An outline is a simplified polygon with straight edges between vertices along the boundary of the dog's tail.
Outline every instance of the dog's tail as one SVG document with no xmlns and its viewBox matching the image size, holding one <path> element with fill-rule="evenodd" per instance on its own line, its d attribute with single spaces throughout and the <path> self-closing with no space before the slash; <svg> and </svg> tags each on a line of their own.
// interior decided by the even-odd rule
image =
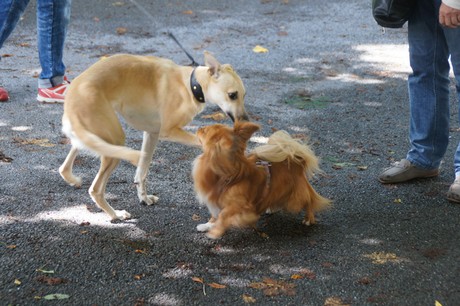
<svg viewBox="0 0 460 306">
<path fill-rule="evenodd" d="M 280 162 L 286 160 L 290 162 L 294 162 L 304 167 L 307 175 L 310 179 L 312 175 L 320 171 L 318 159 L 312 150 L 308 145 L 305 145 L 294 139 L 285 131 L 277 131 L 270 136 L 267 144 L 255 148 L 252 152 L 254 154 L 259 158 L 271 162 Z"/>
<path fill-rule="evenodd" d="M 72 145 L 82 150 L 87 150 L 100 156 L 106 156 L 119 159 L 125 160 L 136 166 L 138 165 L 142 153 L 140 151 L 129 148 L 125 146 L 112 144 L 109 143 L 100 137 L 82 127 L 78 129 L 78 136 L 73 130 L 70 124 L 67 120 L 63 120 L 63 131 L 71 140 Z"/>
</svg>

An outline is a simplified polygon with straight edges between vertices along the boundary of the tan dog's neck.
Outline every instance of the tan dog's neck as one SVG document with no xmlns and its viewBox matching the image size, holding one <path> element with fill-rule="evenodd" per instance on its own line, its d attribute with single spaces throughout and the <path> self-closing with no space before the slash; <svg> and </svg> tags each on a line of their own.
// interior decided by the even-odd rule
<svg viewBox="0 0 460 306">
<path fill-rule="evenodd" d="M 189 75 L 191 75 L 194 69 L 195 71 L 195 77 L 197 81 L 201 86 L 205 95 L 208 88 L 208 85 L 210 81 L 211 75 L 209 72 L 209 67 L 203 66 L 197 66 L 199 67 L 192 68 Z"/>
</svg>

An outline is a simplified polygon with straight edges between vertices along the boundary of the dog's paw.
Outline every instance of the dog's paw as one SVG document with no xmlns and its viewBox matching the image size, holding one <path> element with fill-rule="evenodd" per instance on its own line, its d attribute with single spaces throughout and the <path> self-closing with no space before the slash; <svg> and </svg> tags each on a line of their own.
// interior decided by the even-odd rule
<svg viewBox="0 0 460 306">
<path fill-rule="evenodd" d="M 154 195 L 148 195 L 148 196 L 141 200 L 140 203 L 141 205 L 145 205 L 149 206 L 155 204 L 159 199 L 160 198 Z"/>
<path fill-rule="evenodd" d="M 214 229 L 210 229 L 207 233 L 206 236 L 211 239 L 218 239 L 222 237 L 224 233 L 223 231 L 216 228 L 212 228 Z"/>
<path fill-rule="evenodd" d="M 205 223 L 197 225 L 196 229 L 200 232 L 206 232 L 210 230 L 210 228 L 211 230 L 214 224 L 209 222 L 208 222 L 206 223 Z"/>
<path fill-rule="evenodd" d="M 82 181 L 81 177 L 74 176 L 72 182 L 69 182 L 70 185 L 77 188 L 80 188 L 82 184 Z"/>
<path fill-rule="evenodd" d="M 115 216 L 116 217 L 112 218 L 112 221 L 122 220 L 126 220 L 131 218 L 131 214 L 124 210 L 115 210 Z"/>
<path fill-rule="evenodd" d="M 64 177 L 61 173 L 62 178 L 71 186 L 78 188 L 80 188 L 82 184 L 82 181 L 81 177 L 76 176 L 72 175 L 69 177 Z"/>
<path fill-rule="evenodd" d="M 312 222 L 309 220 L 304 219 L 302 222 L 302 224 L 307 225 L 305 226 L 310 226 L 316 223 L 315 222 L 315 221 Z"/>
</svg>

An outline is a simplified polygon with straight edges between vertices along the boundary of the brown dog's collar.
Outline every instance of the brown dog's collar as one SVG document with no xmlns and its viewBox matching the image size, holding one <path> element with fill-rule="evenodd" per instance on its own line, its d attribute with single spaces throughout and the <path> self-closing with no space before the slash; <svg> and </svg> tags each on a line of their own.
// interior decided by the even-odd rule
<svg viewBox="0 0 460 306">
<path fill-rule="evenodd" d="M 203 91 L 201 86 L 198 82 L 195 76 L 195 72 L 196 68 L 194 68 L 191 74 L 190 79 L 190 84 L 192 92 L 196 100 L 197 100 L 201 103 L 205 103 L 205 99 Z"/>
</svg>

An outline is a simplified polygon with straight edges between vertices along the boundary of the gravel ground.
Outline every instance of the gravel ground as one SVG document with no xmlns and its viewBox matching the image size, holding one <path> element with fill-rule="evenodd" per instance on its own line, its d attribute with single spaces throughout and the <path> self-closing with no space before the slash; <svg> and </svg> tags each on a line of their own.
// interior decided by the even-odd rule
<svg viewBox="0 0 460 306">
<path fill-rule="evenodd" d="M 149 177 L 149 189 L 160 196 L 160 202 L 151 208 L 139 205 L 133 183 L 134 167 L 123 161 L 111 177 L 107 192 L 108 199 L 115 208 L 128 210 L 135 219 L 114 224 L 93 205 L 87 191 L 100 163 L 95 157 L 81 155 L 76 162 L 75 171 L 84 178 L 84 186 L 78 190 L 67 185 L 56 172 L 70 148 L 61 132 L 62 106 L 36 103 L 36 77 L 39 67 L 36 50 L 35 3 L 31 3 L 17 29 L 1 51 L 0 83 L 10 90 L 11 101 L 0 105 L 0 300 L 2 305 L 241 305 L 434 305 L 436 301 L 445 306 L 460 305 L 460 206 L 448 203 L 444 197 L 454 176 L 452 162 L 454 149 L 459 140 L 456 102 L 452 94 L 452 139 L 439 177 L 405 184 L 382 186 L 376 179 L 379 173 L 393 161 L 404 157 L 407 150 L 408 110 L 406 80 L 409 69 L 405 29 L 382 31 L 371 18 L 370 4 L 362 1 L 279 0 L 229 1 L 194 0 L 188 1 L 137 1 L 154 19 L 149 18 L 130 2 L 74 0 L 66 50 L 67 75 L 72 79 L 101 57 L 121 52 L 168 57 L 181 64 L 189 64 L 188 58 L 166 34 L 170 30 L 200 63 L 204 50 L 209 50 L 223 63 L 231 63 L 241 76 L 247 89 L 246 105 L 252 119 L 263 126 L 256 136 L 267 137 L 275 130 L 283 129 L 299 138 L 307 139 L 319 157 L 324 174 L 316 176 L 312 183 L 319 193 L 334 200 L 333 208 L 320 214 L 318 225 L 306 227 L 301 224 L 302 216 L 281 213 L 263 216 L 256 229 L 231 230 L 220 240 L 210 240 L 195 230 L 197 224 L 208 218 L 207 209 L 199 206 L 194 196 L 190 172 L 192 162 L 200 150 L 164 141 L 158 146 Z M 136 148 L 141 146 L 141 132 L 127 128 L 127 145 Z M 216 122 L 200 115 L 189 126 L 190 130 Z M 268 53 L 254 53 L 253 48 L 258 45 L 267 49 Z M 209 106 L 202 115 L 210 115 L 219 110 Z"/>
</svg>

